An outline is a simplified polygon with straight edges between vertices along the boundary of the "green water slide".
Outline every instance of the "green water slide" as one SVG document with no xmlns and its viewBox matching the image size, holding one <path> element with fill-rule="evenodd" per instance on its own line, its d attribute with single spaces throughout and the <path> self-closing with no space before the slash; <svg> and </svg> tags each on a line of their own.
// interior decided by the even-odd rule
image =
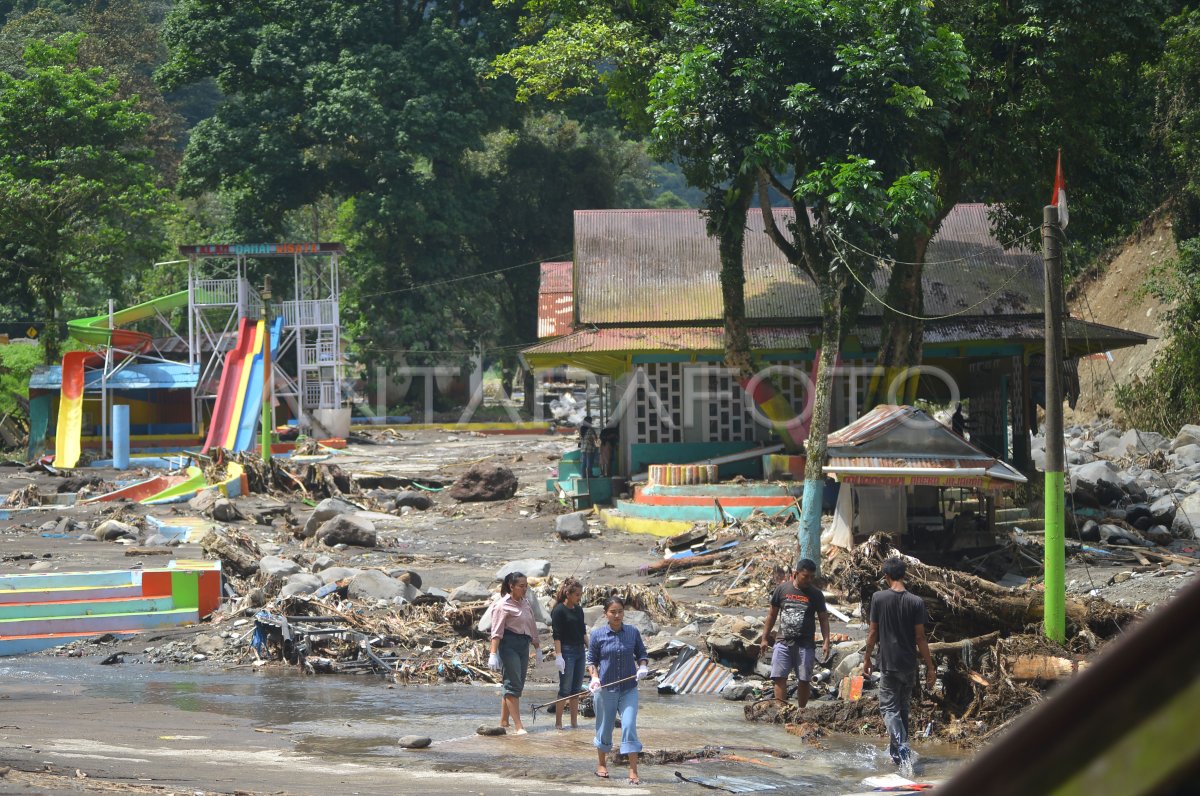
<svg viewBox="0 0 1200 796">
<path fill-rule="evenodd" d="M 106 313 L 90 317 L 68 321 L 68 330 L 71 337 L 89 345 L 106 346 L 115 341 L 119 344 L 133 342 L 145 339 L 145 335 L 117 328 L 154 317 L 160 313 L 165 313 L 188 305 L 188 291 L 184 290 L 113 312 L 111 317 L 114 328 L 109 328 L 110 315 Z"/>
</svg>

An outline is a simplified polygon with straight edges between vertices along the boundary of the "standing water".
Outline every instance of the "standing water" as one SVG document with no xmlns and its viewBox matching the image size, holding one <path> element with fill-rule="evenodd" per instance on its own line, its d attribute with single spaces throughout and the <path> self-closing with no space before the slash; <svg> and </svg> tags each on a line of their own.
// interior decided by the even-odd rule
<svg viewBox="0 0 1200 796">
<path fill-rule="evenodd" d="M 591 720 L 581 717 L 579 729 L 556 731 L 552 714 L 530 715 L 530 705 L 554 700 L 556 693 L 547 685 L 531 685 L 521 702 L 528 736 L 495 738 L 475 735 L 476 726 L 498 722 L 499 692 L 494 685 L 387 686 L 377 679 L 303 675 L 294 669 L 218 672 L 133 664 L 106 666 L 80 661 L 26 658 L 6 660 L 0 667 L 0 680 L 67 685 L 88 696 L 129 704 L 242 718 L 262 730 L 285 734 L 298 754 L 327 761 L 450 772 L 485 772 L 507 778 L 596 785 Z M 699 785 L 676 781 L 674 771 L 690 776 L 739 778 L 764 786 L 763 792 L 783 794 L 844 794 L 870 790 L 861 783 L 865 777 L 894 773 L 882 738 L 829 735 L 812 746 L 775 725 L 749 723 L 743 719 L 743 704 L 711 696 L 667 696 L 643 685 L 640 695 L 639 734 L 648 751 L 699 751 L 718 746 L 732 759 L 691 759 L 660 765 L 642 764 L 641 775 L 659 793 L 710 793 Z M 952 746 L 918 742 L 917 780 L 944 780 L 964 758 L 963 752 Z M 395 741 L 404 734 L 432 737 L 433 747 L 419 752 L 401 749 Z M 624 766 L 612 765 L 612 782 L 624 783 Z"/>
</svg>

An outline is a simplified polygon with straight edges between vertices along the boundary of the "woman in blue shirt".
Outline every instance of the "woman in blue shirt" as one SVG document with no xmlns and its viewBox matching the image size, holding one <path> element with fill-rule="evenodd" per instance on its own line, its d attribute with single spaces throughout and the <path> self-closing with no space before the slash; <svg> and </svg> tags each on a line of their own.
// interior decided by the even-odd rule
<svg viewBox="0 0 1200 796">
<path fill-rule="evenodd" d="M 598 764 L 594 774 L 602 778 L 609 778 L 605 755 L 612 749 L 612 735 L 617 715 L 621 716 L 622 728 L 620 752 L 627 755 L 629 763 L 629 784 L 641 785 L 637 770 L 638 753 L 643 749 L 636 732 L 636 719 L 638 708 L 637 682 L 648 675 L 648 654 L 639 632 L 635 627 L 623 625 L 624 601 L 613 595 L 604 604 L 607 625 L 591 634 L 587 660 L 591 678 L 589 689 L 593 695 L 596 715 L 596 733 L 594 745 L 598 752 Z"/>
</svg>

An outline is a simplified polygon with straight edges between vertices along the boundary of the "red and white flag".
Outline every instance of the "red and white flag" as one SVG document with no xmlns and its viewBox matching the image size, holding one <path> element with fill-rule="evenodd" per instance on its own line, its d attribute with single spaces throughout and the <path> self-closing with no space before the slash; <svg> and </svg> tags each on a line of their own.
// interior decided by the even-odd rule
<svg viewBox="0 0 1200 796">
<path fill-rule="evenodd" d="M 1065 228 L 1068 224 L 1069 217 L 1068 214 L 1066 190 L 1062 166 L 1061 147 L 1058 151 L 1056 173 L 1051 201 L 1051 204 L 1057 205 L 1059 212 L 1059 222 L 1061 228 Z"/>
</svg>

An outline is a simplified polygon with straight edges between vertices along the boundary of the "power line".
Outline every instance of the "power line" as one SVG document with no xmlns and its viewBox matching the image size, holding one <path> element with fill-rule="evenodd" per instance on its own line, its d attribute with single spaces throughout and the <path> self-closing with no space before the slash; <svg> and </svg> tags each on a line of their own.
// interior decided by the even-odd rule
<svg viewBox="0 0 1200 796">
<path fill-rule="evenodd" d="M 870 258 L 901 265 L 934 266 L 970 262 L 976 260 L 981 255 L 975 255 L 947 260 L 917 262 L 903 261 L 869 252 L 846 240 L 831 229 L 829 234 L 841 241 L 849 247 Z M 1029 230 L 1004 244 L 998 244 L 998 248 L 1002 251 L 1006 251 L 1041 229 L 1041 225 L 1036 225 Z"/>
<path fill-rule="evenodd" d="M 927 316 L 916 315 L 906 312 L 887 303 L 885 299 L 876 294 L 858 275 L 853 268 L 846 267 L 853 279 L 874 299 L 883 307 L 901 316 L 920 321 L 940 320 L 964 315 L 984 304 L 1006 289 L 1018 277 L 1027 271 L 1032 264 L 1032 260 L 1015 270 L 1009 278 L 997 288 L 974 304 L 960 310 L 943 315 Z M 870 254 L 862 250 L 833 233 L 833 237 L 867 255 L 883 262 L 896 263 L 900 262 Z M 923 264 L 925 265 L 936 265 L 959 262 L 976 258 L 966 258 L 962 259 Z M 845 262 L 845 254 L 834 245 L 835 249 Z M 1041 227 L 1032 230 L 1021 237 L 1026 237 Z"/>
<path fill-rule="evenodd" d="M 512 266 L 443 280 L 437 280 L 418 284 L 403 288 L 359 295 L 359 299 L 373 298 L 418 290 L 425 288 L 474 279 L 485 276 L 501 273 L 556 260 L 569 256 L 572 252 L 568 251 L 553 255 L 548 258 L 542 258 Z"/>
</svg>

